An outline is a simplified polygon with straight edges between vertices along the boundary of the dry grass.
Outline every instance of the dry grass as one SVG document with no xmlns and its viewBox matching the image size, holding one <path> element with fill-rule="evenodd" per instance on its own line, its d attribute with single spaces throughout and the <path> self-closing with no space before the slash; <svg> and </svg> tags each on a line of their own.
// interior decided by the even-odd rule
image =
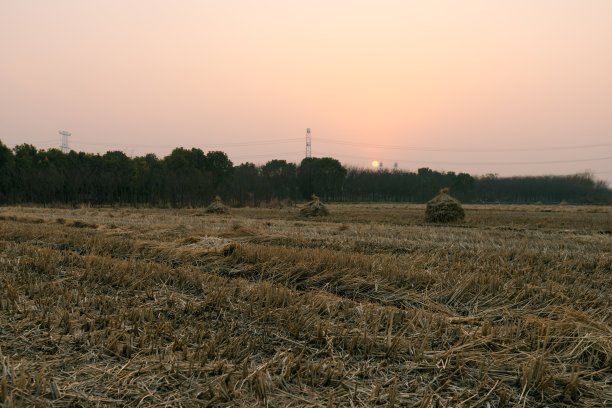
<svg viewBox="0 0 612 408">
<path fill-rule="evenodd" d="M 424 206 L 390 204 L 386 205 L 335 205 L 326 220 L 301 218 L 291 209 L 237 209 L 228 215 L 194 216 L 202 210 L 0 208 L 0 406 L 291 406 L 540 407 L 604 407 L 612 404 L 612 220 L 610 207 L 540 206 L 465 206 L 467 221 L 447 227 L 421 223 Z"/>
</svg>

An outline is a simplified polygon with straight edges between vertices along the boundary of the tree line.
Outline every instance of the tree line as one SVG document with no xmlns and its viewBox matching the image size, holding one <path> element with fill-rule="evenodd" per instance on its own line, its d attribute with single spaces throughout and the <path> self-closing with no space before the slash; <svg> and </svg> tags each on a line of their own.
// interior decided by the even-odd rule
<svg viewBox="0 0 612 408">
<path fill-rule="evenodd" d="M 89 203 L 95 205 L 119 204 L 181 207 L 208 205 L 218 194 L 230 205 L 240 206 L 302 201 L 316 193 L 322 200 L 342 202 L 386 201 L 423 203 L 435 196 L 442 187 L 450 187 L 452 195 L 465 203 L 488 202 L 526 203 L 531 202 L 553 203 L 565 201 L 569 203 L 612 203 L 612 192 L 605 183 L 586 173 L 566 176 L 511 177 L 498 177 L 494 175 L 475 177 L 466 173 L 440 172 L 424 167 L 415 172 L 395 170 L 347 168 L 334 158 L 305 158 L 298 164 L 274 159 L 261 166 L 246 162 L 235 166 L 224 152 L 177 148 L 163 159 L 151 154 L 131 158 L 121 151 L 110 151 L 102 155 L 72 151 L 65 153 L 57 149 L 39 150 L 27 143 L 9 149 L 0 140 L 0 204 L 34 203 L 48 205 Z"/>
</svg>

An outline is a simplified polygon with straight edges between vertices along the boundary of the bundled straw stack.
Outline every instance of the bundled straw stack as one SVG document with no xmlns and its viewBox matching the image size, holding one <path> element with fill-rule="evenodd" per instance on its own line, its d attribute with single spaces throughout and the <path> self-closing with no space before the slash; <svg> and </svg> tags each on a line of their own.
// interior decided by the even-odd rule
<svg viewBox="0 0 612 408">
<path fill-rule="evenodd" d="M 305 217 L 316 216 L 324 216 L 329 215 L 329 211 L 327 209 L 320 201 L 319 197 L 313 194 L 312 197 L 312 201 L 308 202 L 300 211 L 300 215 Z"/>
<path fill-rule="evenodd" d="M 207 207 L 205 211 L 207 213 L 213 213 L 222 214 L 227 213 L 229 212 L 229 208 L 225 205 L 223 204 L 220 196 L 216 196 L 215 202 L 214 202 Z"/>
<path fill-rule="evenodd" d="M 465 219 L 465 213 L 459 201 L 449 195 L 449 188 L 443 188 L 438 195 L 428 202 L 426 206 L 425 220 L 428 222 L 451 222 Z"/>
</svg>

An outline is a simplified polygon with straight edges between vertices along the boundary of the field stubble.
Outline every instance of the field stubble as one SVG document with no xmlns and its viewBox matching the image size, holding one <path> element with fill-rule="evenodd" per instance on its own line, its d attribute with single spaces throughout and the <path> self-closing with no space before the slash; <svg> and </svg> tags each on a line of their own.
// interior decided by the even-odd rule
<svg viewBox="0 0 612 408">
<path fill-rule="evenodd" d="M 423 223 L 424 206 L 389 204 L 385 205 L 329 205 L 331 216 L 320 219 L 300 219 L 295 209 L 233 209 L 231 215 L 205 215 L 201 209 L 184 210 L 84 208 L 74 210 L 7 207 L 0 209 L 0 404 L 10 406 L 356 406 L 470 407 L 609 406 L 612 402 L 612 219 L 610 207 L 466 205 L 466 221 L 444 226 Z"/>
</svg>

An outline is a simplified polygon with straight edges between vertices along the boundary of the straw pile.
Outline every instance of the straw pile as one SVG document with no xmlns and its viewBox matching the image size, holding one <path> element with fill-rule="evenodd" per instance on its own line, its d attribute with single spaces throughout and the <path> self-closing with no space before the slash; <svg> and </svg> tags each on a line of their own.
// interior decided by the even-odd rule
<svg viewBox="0 0 612 408">
<path fill-rule="evenodd" d="M 229 208 L 225 205 L 223 204 L 220 196 L 216 196 L 216 200 L 206 208 L 205 212 L 208 213 L 213 213 L 222 214 L 229 213 Z"/>
<path fill-rule="evenodd" d="M 426 206 L 425 220 L 428 222 L 451 222 L 465 219 L 465 214 L 460 202 L 449 195 L 449 188 L 443 188 L 438 195 L 428 202 Z"/>
<path fill-rule="evenodd" d="M 313 194 L 312 197 L 312 201 L 308 202 L 305 206 L 300 209 L 300 215 L 305 217 L 318 216 L 324 216 L 329 215 L 329 211 L 320 201 L 319 197 Z"/>
</svg>

